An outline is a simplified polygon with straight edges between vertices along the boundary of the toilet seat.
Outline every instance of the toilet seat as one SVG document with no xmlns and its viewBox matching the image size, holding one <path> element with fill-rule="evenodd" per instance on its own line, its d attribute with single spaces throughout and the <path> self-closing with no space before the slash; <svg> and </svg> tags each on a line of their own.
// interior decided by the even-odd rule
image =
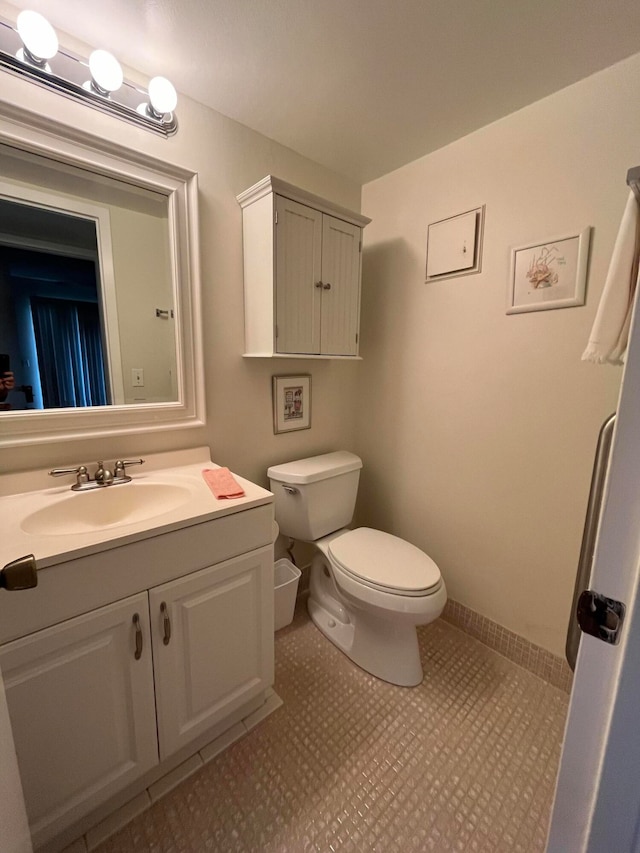
<svg viewBox="0 0 640 853">
<path fill-rule="evenodd" d="M 439 589 L 442 583 L 440 572 L 435 562 L 421 550 L 402 539 L 379 530 L 364 527 L 346 532 L 328 543 L 328 556 L 337 568 L 355 580 L 374 589 L 398 595 L 414 597 L 431 595 Z"/>
</svg>

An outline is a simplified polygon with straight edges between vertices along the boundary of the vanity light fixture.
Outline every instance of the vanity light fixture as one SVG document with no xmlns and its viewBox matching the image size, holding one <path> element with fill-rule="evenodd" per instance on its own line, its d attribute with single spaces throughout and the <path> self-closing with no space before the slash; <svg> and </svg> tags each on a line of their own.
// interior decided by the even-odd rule
<svg viewBox="0 0 640 853">
<path fill-rule="evenodd" d="M 0 68 L 15 74 L 71 98 L 83 101 L 88 105 L 167 137 L 177 132 L 177 123 L 174 112 L 177 104 L 177 93 L 172 84 L 164 77 L 153 77 L 147 91 L 125 78 L 119 62 L 111 53 L 102 49 L 94 50 L 88 59 L 59 46 L 57 35 L 49 22 L 37 12 L 26 10 L 19 13 L 15 26 L 0 17 Z"/>
<path fill-rule="evenodd" d="M 57 35 L 49 22 L 39 13 L 25 9 L 17 17 L 17 31 L 24 45 L 18 52 L 18 58 L 39 68 L 50 70 L 47 64 L 47 60 L 51 59 L 57 54 L 59 46 Z"/>
<path fill-rule="evenodd" d="M 112 54 L 103 49 L 93 50 L 89 58 L 89 67 L 92 79 L 89 84 L 99 95 L 107 96 L 121 88 L 124 81 L 124 77 L 122 69 L 119 62 Z"/>
<path fill-rule="evenodd" d="M 157 117 L 172 113 L 177 104 L 177 92 L 169 80 L 161 76 L 153 78 L 150 82 L 148 87 L 149 95 L 149 101 L 148 112 Z"/>
</svg>

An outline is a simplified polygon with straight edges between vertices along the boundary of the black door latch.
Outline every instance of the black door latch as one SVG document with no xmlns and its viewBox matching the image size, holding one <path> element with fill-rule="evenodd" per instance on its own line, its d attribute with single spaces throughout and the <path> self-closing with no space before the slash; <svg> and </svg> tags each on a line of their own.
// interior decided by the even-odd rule
<svg viewBox="0 0 640 853">
<path fill-rule="evenodd" d="M 625 606 L 622 602 L 608 598 L 596 592 L 589 590 L 584 590 L 579 597 L 577 605 L 577 620 L 582 631 L 608 643 L 616 645 L 619 641 L 620 633 L 625 613 Z"/>
</svg>

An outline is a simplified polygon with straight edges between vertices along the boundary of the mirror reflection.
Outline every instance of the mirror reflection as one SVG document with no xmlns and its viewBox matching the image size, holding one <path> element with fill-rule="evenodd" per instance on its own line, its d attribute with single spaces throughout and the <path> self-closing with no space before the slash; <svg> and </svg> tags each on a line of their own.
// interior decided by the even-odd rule
<svg viewBox="0 0 640 853">
<path fill-rule="evenodd" d="M 0 411 L 68 408 L 170 402 L 177 400 L 175 315 L 167 196 L 4 146 L 0 148 Z"/>
</svg>

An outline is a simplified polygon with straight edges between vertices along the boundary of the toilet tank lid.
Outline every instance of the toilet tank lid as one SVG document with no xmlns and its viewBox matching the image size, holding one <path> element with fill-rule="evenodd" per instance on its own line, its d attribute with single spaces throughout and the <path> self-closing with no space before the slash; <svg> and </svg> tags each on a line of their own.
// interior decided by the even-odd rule
<svg viewBox="0 0 640 853">
<path fill-rule="evenodd" d="M 355 454 L 345 451 L 337 451 L 269 467 L 267 474 L 269 479 L 278 482 L 296 484 L 306 484 L 326 479 L 331 477 L 358 470 L 362 467 L 362 460 Z"/>
</svg>

